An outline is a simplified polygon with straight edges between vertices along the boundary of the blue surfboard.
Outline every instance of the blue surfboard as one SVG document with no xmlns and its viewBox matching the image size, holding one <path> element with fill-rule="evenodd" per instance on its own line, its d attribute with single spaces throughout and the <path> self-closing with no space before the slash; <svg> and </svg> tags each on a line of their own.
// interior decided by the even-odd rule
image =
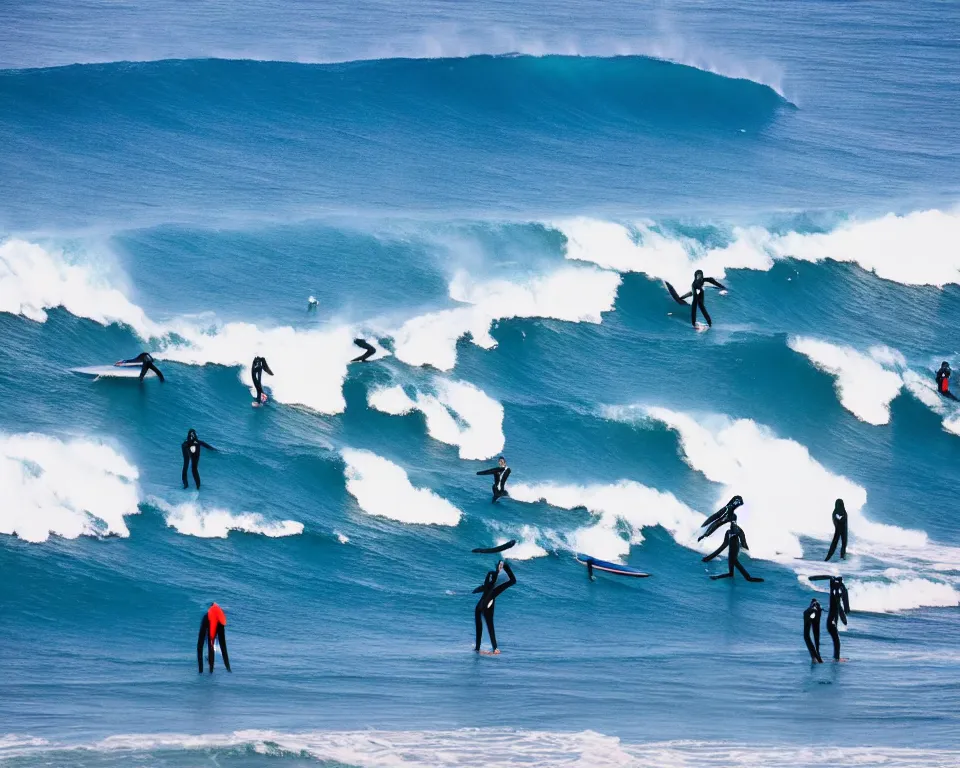
<svg viewBox="0 0 960 768">
<path fill-rule="evenodd" d="M 643 578 L 652 575 L 634 567 L 597 559 L 591 556 L 579 553 L 576 556 L 577 561 L 584 565 L 592 565 L 593 569 L 624 576 Z"/>
</svg>

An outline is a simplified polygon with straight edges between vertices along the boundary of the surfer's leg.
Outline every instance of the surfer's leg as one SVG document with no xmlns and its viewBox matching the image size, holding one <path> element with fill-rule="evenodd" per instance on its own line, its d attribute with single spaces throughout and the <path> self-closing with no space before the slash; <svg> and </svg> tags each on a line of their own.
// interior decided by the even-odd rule
<svg viewBox="0 0 960 768">
<path fill-rule="evenodd" d="M 190 462 L 189 456 L 185 455 L 183 460 L 182 477 L 182 481 L 184 489 L 188 488 L 188 481 L 187 474 L 188 466 Z"/>
<path fill-rule="evenodd" d="M 829 561 L 835 553 L 838 543 L 840 542 L 841 532 L 838 527 L 835 531 L 833 538 L 826 557 L 824 561 Z M 845 541 L 843 549 L 845 550 Z M 843 557 L 843 554 L 840 555 Z"/>
<path fill-rule="evenodd" d="M 225 635 L 225 628 L 222 624 L 217 627 L 217 637 L 223 659 L 224 666 L 229 673 L 231 670 Z"/>
<path fill-rule="evenodd" d="M 697 321 L 697 312 L 698 302 L 696 296 L 693 296 L 691 303 L 691 322 L 693 327 L 696 327 Z"/>
<path fill-rule="evenodd" d="M 353 344 L 365 350 L 363 354 L 351 360 L 350 362 L 365 362 L 376 353 L 376 349 L 363 339 L 355 339 Z"/>
<path fill-rule="evenodd" d="M 841 559 L 845 559 L 847 546 L 848 536 L 848 530 L 846 526 L 844 526 L 841 531 L 841 536 L 840 555 Z"/>
<path fill-rule="evenodd" d="M 723 574 L 710 576 L 711 580 L 717 580 L 722 579 L 731 578 L 733 574 L 731 573 L 727 573 L 729 574 Z"/>
<path fill-rule="evenodd" d="M 151 362 L 148 367 L 155 373 L 161 382 L 165 381 L 164 377 L 160 370 Z M 143 378 L 143 371 L 141 374 L 141 381 Z"/>
<path fill-rule="evenodd" d="M 262 386 L 261 375 L 257 375 L 253 377 L 253 381 L 255 388 L 255 399 L 257 403 L 260 403 L 262 399 L 262 395 L 263 391 Z"/>
<path fill-rule="evenodd" d="M 487 625 L 488 635 L 491 642 L 492 650 L 497 652 L 498 648 L 494 625 L 494 605 L 484 611 L 483 615 Z"/>
<path fill-rule="evenodd" d="M 840 641 L 839 634 L 836 622 L 832 621 L 828 619 L 827 624 L 827 629 L 833 641 L 834 649 L 834 660 L 840 660 Z"/>
<path fill-rule="evenodd" d="M 476 636 L 475 651 L 479 652 L 481 648 L 482 634 L 482 598 L 481 601 L 477 603 L 475 610 L 475 620 Z"/>
<path fill-rule="evenodd" d="M 200 477 L 198 469 L 199 455 L 199 448 L 198 453 L 192 454 L 191 457 L 191 468 L 196 488 L 199 490 L 201 485 Z M 185 488 L 187 484 L 185 480 Z"/>
<path fill-rule="evenodd" d="M 594 580 L 593 569 L 593 565 L 592 561 L 588 561 L 587 564 L 588 571 L 588 576 L 589 580 L 593 581 Z"/>
<path fill-rule="evenodd" d="M 208 655 L 207 655 L 209 671 L 212 674 L 214 667 L 214 662 L 215 656 L 213 640 L 208 634 L 207 641 L 207 647 Z"/>
<path fill-rule="evenodd" d="M 700 310 L 704 317 L 707 322 L 708 326 L 712 327 L 712 320 L 710 316 L 705 307 L 705 306 L 702 294 L 698 302 Z"/>
<path fill-rule="evenodd" d="M 151 364 L 147 362 L 143 362 L 141 367 L 141 371 L 139 377 L 139 381 L 142 382 L 146 374 L 151 367 Z"/>
<path fill-rule="evenodd" d="M 197 649 L 198 673 L 202 674 L 203 670 L 203 655 L 204 633 L 203 635 L 205 625 L 201 629 L 201 633 L 198 638 Z"/>
<path fill-rule="evenodd" d="M 815 662 L 822 663 L 822 660 L 812 641 L 810 637 L 809 632 L 805 632 L 804 639 L 812 661 Z"/>
<path fill-rule="evenodd" d="M 736 568 L 738 569 L 745 579 L 751 582 L 761 582 L 764 580 L 759 577 L 752 577 L 739 562 L 738 559 L 735 564 Z"/>
</svg>

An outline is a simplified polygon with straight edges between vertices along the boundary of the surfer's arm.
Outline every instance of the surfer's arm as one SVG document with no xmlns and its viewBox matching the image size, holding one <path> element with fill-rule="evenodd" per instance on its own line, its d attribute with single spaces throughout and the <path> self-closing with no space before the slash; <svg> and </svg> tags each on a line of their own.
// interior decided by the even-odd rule
<svg viewBox="0 0 960 768">
<path fill-rule="evenodd" d="M 829 575 L 815 575 L 811 576 L 807 576 L 808 580 L 813 581 L 830 580 L 828 579 L 833 578 Z"/>
<path fill-rule="evenodd" d="M 516 578 L 510 567 L 508 562 L 504 559 L 503 564 L 503 569 L 506 573 L 508 577 L 508 581 L 496 587 L 492 592 L 491 599 L 495 599 L 507 589 L 517 583 Z"/>
<path fill-rule="evenodd" d="M 264 358 L 263 363 L 263 370 L 268 374 L 272 376 L 274 375 L 272 371 L 267 363 L 267 362 Z"/>
<path fill-rule="evenodd" d="M 699 541 L 710 536 L 720 527 L 730 521 L 726 517 L 722 516 L 721 517 L 714 519 L 707 529 L 702 535 L 698 537 L 698 541 Z M 725 512 L 725 510 L 721 510 L 721 512 Z"/>
<path fill-rule="evenodd" d="M 134 358 L 121 360 L 114 364 L 118 366 L 121 365 L 127 365 L 135 363 L 144 363 L 147 353 L 142 353 Z"/>
<path fill-rule="evenodd" d="M 711 277 L 707 277 L 703 279 L 705 283 L 709 283 L 722 290 L 728 290 L 724 285 L 715 279 Z"/>
<path fill-rule="evenodd" d="M 217 450 L 216 448 L 209 444 L 201 440 L 197 442 L 199 443 L 197 444 L 209 450 L 216 452 Z"/>
<path fill-rule="evenodd" d="M 729 532 L 728 532 L 719 548 L 712 553 L 702 558 L 702 562 L 707 562 L 717 557 L 729 544 Z"/>
<path fill-rule="evenodd" d="M 847 589 L 846 589 L 845 585 L 841 587 L 842 593 L 842 603 L 844 612 L 850 612 L 850 607 Z M 843 622 L 846 623 L 845 617 Z"/>
<path fill-rule="evenodd" d="M 740 540 L 742 548 L 745 550 L 750 550 L 744 533 L 742 529 L 739 529 L 737 534 Z"/>
<path fill-rule="evenodd" d="M 499 485 L 502 491 L 511 473 L 511 469 L 507 468 L 498 479 Z"/>
<path fill-rule="evenodd" d="M 475 474 L 480 475 L 488 475 L 495 474 L 499 469 L 499 467 L 495 467 L 490 469 L 479 471 Z"/>
<path fill-rule="evenodd" d="M 209 633 L 209 620 L 207 615 L 205 614 L 201 623 L 198 637 L 197 648 L 198 671 L 202 674 L 203 670 L 203 648 L 206 635 Z"/>
<path fill-rule="evenodd" d="M 692 297 L 692 291 L 688 291 L 688 292 L 678 297 L 681 301 L 686 299 Z"/>
</svg>

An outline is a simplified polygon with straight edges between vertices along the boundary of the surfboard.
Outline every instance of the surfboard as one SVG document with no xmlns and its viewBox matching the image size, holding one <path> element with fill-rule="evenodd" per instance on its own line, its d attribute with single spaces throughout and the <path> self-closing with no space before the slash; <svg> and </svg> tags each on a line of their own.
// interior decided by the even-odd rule
<svg viewBox="0 0 960 768">
<path fill-rule="evenodd" d="M 511 548 L 516 545 L 516 540 L 511 540 L 498 546 L 487 548 L 476 548 L 472 550 L 473 553 L 484 554 L 493 554 L 501 552 Z"/>
<path fill-rule="evenodd" d="M 577 561 L 584 565 L 592 564 L 594 569 L 618 575 L 641 578 L 650 576 L 651 574 L 641 571 L 634 567 L 596 559 L 591 556 L 577 553 L 576 557 Z"/>
<path fill-rule="evenodd" d="M 682 305 L 686 306 L 690 306 L 686 300 L 682 299 L 678 293 L 670 283 L 664 280 L 664 285 L 665 285 L 674 301 Z"/>
<path fill-rule="evenodd" d="M 138 362 L 135 366 L 131 365 L 116 366 L 112 365 L 89 366 L 70 369 L 73 373 L 95 379 L 102 378 L 139 378 L 141 366 Z M 144 380 L 159 378 L 149 371 Z"/>
</svg>

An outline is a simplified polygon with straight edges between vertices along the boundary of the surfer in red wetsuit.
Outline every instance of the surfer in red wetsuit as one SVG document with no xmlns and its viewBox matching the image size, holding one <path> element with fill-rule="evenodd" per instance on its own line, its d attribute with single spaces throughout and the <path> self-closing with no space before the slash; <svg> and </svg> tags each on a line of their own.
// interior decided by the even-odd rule
<svg viewBox="0 0 960 768">
<path fill-rule="evenodd" d="M 959 399 L 953 393 L 949 391 L 949 381 L 952 371 L 947 361 L 943 361 L 941 366 L 936 375 L 937 388 L 940 395 L 955 400 Z"/>
<path fill-rule="evenodd" d="M 209 672 L 213 672 L 215 655 L 213 642 L 218 641 L 223 658 L 224 666 L 229 673 L 231 670 L 225 637 L 226 616 L 218 604 L 214 602 L 204 615 L 200 627 L 197 646 L 198 672 L 203 674 L 203 646 L 205 641 L 207 645 Z"/>
</svg>

